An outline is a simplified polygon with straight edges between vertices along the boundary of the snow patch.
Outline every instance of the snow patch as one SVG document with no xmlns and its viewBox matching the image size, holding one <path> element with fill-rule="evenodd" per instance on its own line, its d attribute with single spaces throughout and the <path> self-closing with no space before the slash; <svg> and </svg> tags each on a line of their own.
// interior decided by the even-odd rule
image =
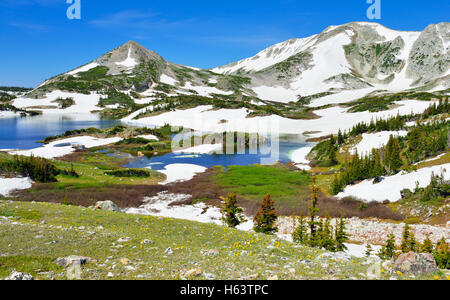
<svg viewBox="0 0 450 300">
<path fill-rule="evenodd" d="M 90 70 L 99 66 L 99 64 L 95 62 L 93 62 L 74 70 L 67 73 L 69 75 L 75 75 L 82 72 L 86 72 Z"/>
<path fill-rule="evenodd" d="M 402 172 L 393 176 L 387 177 L 380 183 L 374 184 L 372 180 L 367 180 L 355 185 L 346 187 L 344 191 L 336 196 L 340 199 L 349 196 L 351 196 L 362 199 L 366 201 L 373 201 L 382 202 L 386 200 L 393 202 L 399 201 L 401 198 L 400 192 L 404 189 L 414 190 L 417 182 L 421 188 L 428 186 L 430 183 L 432 174 L 439 175 L 443 174 L 445 180 L 450 180 L 450 164 L 445 164 L 443 165 L 435 166 L 428 168 L 419 169 L 418 171 L 406 174 L 402 173 Z"/>
<path fill-rule="evenodd" d="M 186 181 L 191 179 L 197 174 L 205 172 L 207 168 L 201 166 L 190 164 L 172 164 L 166 166 L 164 170 L 158 172 L 165 174 L 167 177 L 166 181 L 160 184 L 165 185 L 181 181 Z"/>
<path fill-rule="evenodd" d="M 21 190 L 28 189 L 32 187 L 33 181 L 29 178 L 28 177 L 22 178 L 6 178 L 0 177 L 0 195 L 6 196 L 10 194 L 12 192 L 16 190 Z"/>
<path fill-rule="evenodd" d="M 173 153 L 197 154 L 215 154 L 213 153 L 219 154 L 221 153 L 223 149 L 223 145 L 221 144 L 204 144 L 202 145 L 201 145 L 190 148 L 174 151 Z"/>
<path fill-rule="evenodd" d="M 355 155 L 356 151 L 361 155 L 371 154 L 372 149 L 379 149 L 387 145 L 391 135 L 395 137 L 400 137 L 398 136 L 404 137 L 409 133 L 406 131 L 401 131 L 397 132 L 391 131 L 392 132 L 385 131 L 383 132 L 374 133 L 370 134 L 366 134 L 366 133 L 362 135 L 362 141 L 352 149 L 351 149 L 350 153 Z"/>
<path fill-rule="evenodd" d="M 203 203 L 192 205 L 181 205 L 171 206 L 172 203 L 187 200 L 191 197 L 190 195 L 176 194 L 170 194 L 163 192 L 154 197 L 144 199 L 145 204 L 138 208 L 128 208 L 125 213 L 134 214 L 149 215 L 153 216 L 171 218 L 180 219 L 204 223 L 211 223 L 219 225 L 222 225 L 220 208 L 209 206 Z M 247 221 L 236 228 L 238 229 L 247 231 L 253 228 L 253 221 Z"/>
<path fill-rule="evenodd" d="M 121 62 L 116 62 L 117 65 L 123 66 L 128 68 L 129 69 L 134 68 L 139 63 L 135 59 L 131 57 L 131 48 L 130 46 L 128 53 L 128 58 Z"/>
<path fill-rule="evenodd" d="M 60 140 L 55 141 L 41 147 L 29 150 L 13 151 L 8 153 L 14 155 L 33 156 L 42 158 L 51 159 L 64 156 L 69 154 L 77 150 L 73 147 L 79 146 L 83 146 L 87 148 L 91 148 L 110 144 L 115 143 L 122 140 L 122 138 L 112 138 L 104 139 L 87 136 L 79 136 L 81 137 L 76 137 Z"/>
<path fill-rule="evenodd" d="M 160 80 L 161 83 L 164 83 L 170 85 L 175 85 L 177 82 L 177 80 L 164 74 L 162 74 Z"/>
</svg>

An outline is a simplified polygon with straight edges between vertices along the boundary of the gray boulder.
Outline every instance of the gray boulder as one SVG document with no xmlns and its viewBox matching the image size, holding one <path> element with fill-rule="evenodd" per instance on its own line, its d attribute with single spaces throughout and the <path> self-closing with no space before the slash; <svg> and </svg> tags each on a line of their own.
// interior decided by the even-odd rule
<svg viewBox="0 0 450 300">
<path fill-rule="evenodd" d="M 56 263 L 61 266 L 66 268 L 72 266 L 77 265 L 81 266 L 86 264 L 87 263 L 95 263 L 96 261 L 95 259 L 87 257 L 77 256 L 70 256 L 66 257 L 56 258 Z"/>
<path fill-rule="evenodd" d="M 15 271 L 14 271 L 4 280 L 17 281 L 29 281 L 34 280 L 33 276 L 29 274 L 19 272 Z"/>
<path fill-rule="evenodd" d="M 105 201 L 100 201 L 95 204 L 94 208 L 97 209 L 101 210 L 117 212 L 121 212 L 122 210 L 113 202 L 109 200 Z"/>
<path fill-rule="evenodd" d="M 418 253 L 411 252 L 409 253 L 400 255 L 395 262 L 393 267 L 394 271 L 399 271 L 403 273 L 403 274 L 416 275 L 432 274 L 439 271 L 436 263 L 434 258 L 432 254 Z"/>
</svg>

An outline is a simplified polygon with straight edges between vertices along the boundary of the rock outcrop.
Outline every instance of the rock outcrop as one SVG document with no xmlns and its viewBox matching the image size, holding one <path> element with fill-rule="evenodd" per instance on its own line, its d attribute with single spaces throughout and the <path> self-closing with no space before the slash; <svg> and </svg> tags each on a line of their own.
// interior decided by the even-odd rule
<svg viewBox="0 0 450 300">
<path fill-rule="evenodd" d="M 395 262 L 393 267 L 394 271 L 398 271 L 404 274 L 413 275 L 418 275 L 433 274 L 439 271 L 434 258 L 432 254 L 418 253 L 411 252 L 409 253 L 400 255 Z"/>
</svg>

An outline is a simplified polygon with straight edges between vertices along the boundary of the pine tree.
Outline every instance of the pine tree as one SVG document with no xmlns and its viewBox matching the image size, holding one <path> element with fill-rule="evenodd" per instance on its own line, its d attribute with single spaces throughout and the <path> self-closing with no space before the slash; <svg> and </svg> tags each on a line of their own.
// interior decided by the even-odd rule
<svg viewBox="0 0 450 300">
<path fill-rule="evenodd" d="M 373 250 L 371 245 L 369 244 L 368 243 L 366 247 L 366 251 L 365 253 L 366 257 L 370 257 L 372 254 Z"/>
<path fill-rule="evenodd" d="M 345 139 L 340 129 L 339 130 L 337 140 L 338 145 L 343 145 L 345 141 Z"/>
<path fill-rule="evenodd" d="M 319 208 L 317 208 L 318 198 L 319 189 L 316 184 L 316 179 L 314 176 L 312 186 L 312 197 L 311 204 L 309 208 L 310 221 L 308 223 L 310 230 L 310 243 L 313 247 L 316 243 L 317 239 L 316 232 L 317 234 L 317 226 L 318 224 L 316 220 L 316 216 L 319 212 Z"/>
<path fill-rule="evenodd" d="M 328 159 L 331 164 L 336 164 L 338 163 L 337 158 L 337 153 L 336 140 L 333 135 L 331 135 L 328 152 Z"/>
<path fill-rule="evenodd" d="M 258 232 L 268 234 L 272 234 L 278 230 L 275 225 L 277 218 L 274 201 L 271 199 L 270 195 L 266 195 L 261 203 L 261 207 L 257 213 L 254 218 L 254 224 L 255 222 L 254 228 L 255 232 Z"/>
<path fill-rule="evenodd" d="M 305 217 L 301 216 L 297 219 L 299 220 L 299 224 L 296 228 L 294 232 L 292 234 L 293 241 L 301 244 L 305 244 L 307 242 L 308 238 L 307 228 L 305 222 L 304 218 Z"/>
<path fill-rule="evenodd" d="M 229 227 L 234 228 L 241 224 L 241 223 L 246 221 L 245 220 L 243 213 L 243 209 L 242 208 L 237 206 L 237 199 L 235 194 L 230 194 L 226 197 L 222 197 L 220 198 L 224 201 L 224 205 L 222 209 L 222 221 Z"/>
<path fill-rule="evenodd" d="M 445 238 L 443 237 L 437 244 L 434 252 L 434 256 L 437 264 L 440 269 L 450 269 L 450 248 L 448 243 L 447 243 Z"/>
<path fill-rule="evenodd" d="M 400 146 L 398 139 L 393 137 L 393 135 L 391 135 L 387 145 L 386 144 L 385 153 L 385 165 L 389 168 L 391 172 L 395 173 L 400 169 L 403 164 L 403 162 L 400 155 L 401 151 Z"/>
<path fill-rule="evenodd" d="M 421 252 L 424 253 L 433 253 L 434 247 L 433 243 L 430 238 L 430 235 L 428 234 L 421 247 Z"/>
<path fill-rule="evenodd" d="M 336 241 L 333 237 L 333 233 L 331 224 L 330 223 L 330 218 L 331 217 L 327 216 L 324 223 L 323 222 L 321 233 L 321 246 L 327 250 L 332 252 L 336 251 Z"/>
<path fill-rule="evenodd" d="M 382 259 L 384 260 L 388 260 L 393 258 L 395 254 L 396 249 L 395 246 L 395 238 L 394 234 L 390 234 L 387 239 L 386 244 L 382 247 L 377 255 Z"/>
<path fill-rule="evenodd" d="M 342 190 L 343 189 L 342 182 L 341 178 L 337 175 L 335 175 L 332 182 L 331 187 L 331 192 L 334 196 L 335 195 L 339 194 Z"/>
<path fill-rule="evenodd" d="M 385 175 L 386 172 L 381 162 L 381 160 L 380 153 L 375 149 L 373 149 L 372 154 L 374 160 L 372 172 L 372 176 L 371 177 L 377 178 L 382 176 Z"/>
<path fill-rule="evenodd" d="M 406 224 L 404 229 L 402 242 L 401 247 L 402 252 L 404 253 L 415 252 L 417 247 L 417 242 L 415 238 L 414 233 L 410 232 L 410 226 L 407 224 Z"/>
<path fill-rule="evenodd" d="M 343 251 L 347 250 L 347 248 L 344 243 L 348 241 L 349 239 L 349 237 L 347 233 L 346 232 L 346 225 L 344 220 L 342 216 L 340 219 L 339 225 L 337 225 L 335 236 L 336 242 L 337 243 L 336 250 L 339 251 Z"/>
</svg>

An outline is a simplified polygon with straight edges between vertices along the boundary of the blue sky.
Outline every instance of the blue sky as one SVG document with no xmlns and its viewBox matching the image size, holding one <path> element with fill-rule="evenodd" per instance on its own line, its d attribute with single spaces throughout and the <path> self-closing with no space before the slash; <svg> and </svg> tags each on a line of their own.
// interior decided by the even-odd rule
<svg viewBox="0 0 450 300">
<path fill-rule="evenodd" d="M 33 87 L 50 77 L 65 72 L 90 61 L 130 40 L 134 40 L 155 51 L 168 60 L 178 63 L 203 68 L 213 67 L 251 56 L 268 46 L 291 38 L 309 36 L 320 32 L 330 25 L 338 25 L 354 21 L 368 21 L 366 11 L 369 6 L 365 0 L 305 1 L 284 0 L 278 1 L 229 0 L 225 1 L 198 0 L 184 1 L 135 0 L 121 1 L 95 0 L 81 0 L 81 20 L 68 20 L 65 13 L 69 6 L 65 0 L 0 0 L 0 85 L 28 86 Z M 449 21 L 450 1 L 446 0 L 421 1 L 413 0 L 382 0 L 382 20 L 376 21 L 390 28 L 401 30 L 423 30 L 428 24 Z"/>
</svg>

